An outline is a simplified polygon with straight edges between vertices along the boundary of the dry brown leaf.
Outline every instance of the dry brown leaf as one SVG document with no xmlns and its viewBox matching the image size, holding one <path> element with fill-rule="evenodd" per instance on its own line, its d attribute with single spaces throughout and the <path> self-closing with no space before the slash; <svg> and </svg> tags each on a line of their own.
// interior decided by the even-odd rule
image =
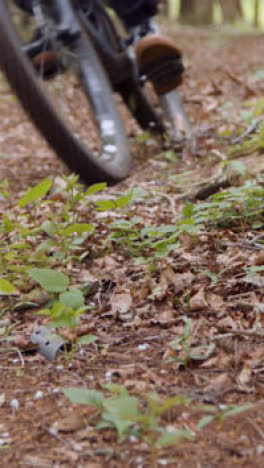
<svg viewBox="0 0 264 468">
<path fill-rule="evenodd" d="M 222 296 L 214 294 L 208 294 L 207 297 L 208 306 L 209 305 L 211 306 L 209 307 L 215 310 L 222 310 L 224 305 L 224 301 L 222 297 Z"/>
<path fill-rule="evenodd" d="M 52 425 L 52 429 L 53 429 L 60 432 L 65 432 L 65 433 L 69 432 L 73 432 L 77 431 L 81 429 L 85 426 L 85 423 L 82 417 L 76 413 L 71 413 L 70 415 L 58 421 L 57 421 Z"/>
<path fill-rule="evenodd" d="M 141 393 L 147 392 L 149 385 L 147 381 L 139 380 L 126 380 L 124 383 L 124 385 L 128 390 L 132 390 Z"/>
<path fill-rule="evenodd" d="M 45 458 L 41 456 L 36 455 L 32 455 L 28 454 L 29 455 L 25 455 L 21 460 L 21 464 L 24 464 L 28 466 L 45 468 L 49 468 L 52 466 L 52 462 L 51 458 Z"/>
<path fill-rule="evenodd" d="M 0 407 L 4 405 L 5 401 L 5 394 L 3 393 L 1 394 L 0 395 Z"/>
<path fill-rule="evenodd" d="M 112 309 L 113 313 L 117 312 L 120 314 L 124 314 L 128 313 L 131 309 L 132 303 L 132 298 L 130 292 L 116 294 L 111 298 L 110 302 Z"/>
<path fill-rule="evenodd" d="M 206 394 L 206 392 L 210 392 L 212 391 L 216 393 L 220 393 L 222 390 L 227 388 L 230 383 L 230 379 L 228 374 L 227 373 L 223 373 L 214 378 L 211 379 L 209 385 L 206 386 L 203 390 Z"/>
<path fill-rule="evenodd" d="M 200 366 L 202 368 L 210 369 L 211 368 L 219 367 L 219 356 L 215 356 L 211 358 L 202 363 Z"/>
<path fill-rule="evenodd" d="M 77 462 L 79 457 L 79 454 L 72 450 L 67 449 L 64 447 L 66 446 L 62 447 L 55 448 L 56 455 L 56 459 L 67 462 L 68 463 L 72 466 L 76 465 Z"/>
<path fill-rule="evenodd" d="M 183 247 L 185 251 L 191 251 L 199 244 L 200 240 L 198 236 L 193 236 L 186 234 L 180 236 L 180 240 Z"/>
<path fill-rule="evenodd" d="M 26 351 L 31 349 L 35 349 L 36 346 L 30 341 L 30 338 L 28 338 L 23 334 L 22 334 L 18 333 L 20 334 L 14 334 L 16 335 L 12 336 L 12 343 L 18 348 L 22 351 Z"/>
<path fill-rule="evenodd" d="M 161 274 L 160 279 L 160 285 L 162 294 L 166 294 L 167 290 L 169 286 L 173 286 L 173 290 L 175 294 L 176 294 L 185 289 L 189 288 L 194 278 L 194 275 L 190 272 L 189 271 L 184 273 L 175 273 L 172 267 L 168 266 Z"/>
<path fill-rule="evenodd" d="M 229 316 L 224 318 L 220 320 L 219 320 L 217 324 L 219 328 L 235 330 L 237 327 L 237 326 L 234 320 Z"/>
<path fill-rule="evenodd" d="M 172 309 L 166 309 L 160 313 L 158 317 L 160 322 L 165 323 L 170 322 L 174 317 L 174 310 Z"/>
<path fill-rule="evenodd" d="M 98 273 L 98 269 L 100 270 L 104 270 L 115 269 L 119 264 L 112 256 L 108 255 L 108 256 L 94 260 L 94 264 L 92 270 L 93 270 L 97 273 Z"/>
<path fill-rule="evenodd" d="M 254 260 L 254 265 L 259 266 L 260 266 L 264 265 L 264 250 L 261 250 L 263 251 L 258 252 L 255 257 Z"/>
<path fill-rule="evenodd" d="M 248 388 L 248 384 L 249 384 L 252 378 L 252 370 L 246 363 L 243 368 L 239 374 L 237 378 L 237 383 L 239 387 L 241 390 L 247 388 Z"/>
<path fill-rule="evenodd" d="M 206 309 L 208 308 L 208 304 L 207 301 L 205 297 L 205 293 L 204 289 L 202 289 L 199 291 L 190 299 L 190 305 L 189 303 L 190 309 L 193 312 L 201 310 Z"/>
</svg>

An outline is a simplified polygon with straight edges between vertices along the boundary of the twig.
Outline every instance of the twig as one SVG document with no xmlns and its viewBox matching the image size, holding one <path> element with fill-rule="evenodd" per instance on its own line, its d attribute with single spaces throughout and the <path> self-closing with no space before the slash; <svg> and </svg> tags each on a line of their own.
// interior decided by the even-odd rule
<svg viewBox="0 0 264 468">
<path fill-rule="evenodd" d="M 264 119 L 263 117 L 259 117 L 261 118 L 255 120 L 239 137 L 235 138 L 232 142 L 232 144 L 239 144 L 243 142 L 247 136 L 256 131 L 258 128 L 261 122 L 264 121 Z"/>
<path fill-rule="evenodd" d="M 175 199 L 171 197 L 165 193 L 161 192 L 153 192 L 153 194 L 156 194 L 164 198 L 169 202 L 171 209 L 172 212 L 175 218 L 176 218 L 178 214 L 175 208 Z"/>
<path fill-rule="evenodd" d="M 247 418 L 247 420 L 255 430 L 261 438 L 263 441 L 264 439 L 264 434 L 260 427 L 256 424 L 256 422 L 249 418 Z"/>
<path fill-rule="evenodd" d="M 212 337 L 211 336 L 211 341 L 215 341 L 228 338 L 232 338 L 234 335 L 231 333 L 227 333 L 220 335 L 216 335 Z"/>
<path fill-rule="evenodd" d="M 246 330 L 228 330 L 224 329 L 222 330 L 224 333 L 225 331 L 227 335 L 234 336 L 244 336 L 260 338 L 264 338 L 264 329 L 260 330 L 262 331 L 257 331 L 256 329 Z M 221 335 L 219 335 L 218 334 L 219 340 Z M 226 337 L 226 335 L 223 335 L 221 336 Z M 219 330 L 221 331 L 221 329 Z"/>
</svg>

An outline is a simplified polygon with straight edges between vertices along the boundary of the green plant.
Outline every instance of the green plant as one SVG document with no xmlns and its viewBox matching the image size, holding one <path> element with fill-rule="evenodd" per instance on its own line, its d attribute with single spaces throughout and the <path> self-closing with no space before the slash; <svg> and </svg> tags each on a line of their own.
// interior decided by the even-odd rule
<svg viewBox="0 0 264 468">
<path fill-rule="evenodd" d="M 202 361 L 207 359 L 213 351 L 216 346 L 212 343 L 207 345 L 192 347 L 192 335 L 191 337 L 192 330 L 192 320 L 184 317 L 185 324 L 183 334 L 179 337 L 169 343 L 170 347 L 180 354 L 180 357 L 174 358 L 172 360 L 181 364 L 186 368 L 192 360 L 198 361 Z"/>
<path fill-rule="evenodd" d="M 28 273 L 33 280 L 40 284 L 42 288 L 51 294 L 50 301 L 50 307 L 38 311 L 37 313 L 49 317 L 50 321 L 49 325 L 56 328 L 69 328 L 72 335 L 72 344 L 71 351 L 74 352 L 74 344 L 88 344 L 93 343 L 98 338 L 92 335 L 87 335 L 78 339 L 76 335 L 76 328 L 80 321 L 80 316 L 86 311 L 90 309 L 90 307 L 85 305 L 85 299 L 82 291 L 74 287 L 69 288 L 69 280 L 67 276 L 60 272 L 49 269 L 31 269 Z"/>
<path fill-rule="evenodd" d="M 259 265 L 261 266 L 255 266 L 245 267 L 244 269 L 246 273 L 245 281 L 255 284 L 262 284 L 263 281 L 264 265 Z"/>
<path fill-rule="evenodd" d="M 218 422 L 221 428 L 224 422 L 228 417 L 237 415 L 250 409 L 253 405 L 236 406 L 238 405 L 221 405 L 217 406 L 209 405 L 204 405 L 199 408 L 200 412 L 209 413 L 202 417 L 202 418 L 199 422 L 196 427 L 197 430 L 200 430 L 205 427 L 209 424 L 214 421 Z"/>
<path fill-rule="evenodd" d="M 211 281 L 211 286 L 215 286 L 221 279 L 224 274 L 228 269 L 228 267 L 225 268 L 224 268 L 218 273 L 213 273 L 212 271 L 208 270 L 205 271 L 205 273 L 209 278 Z"/>
<path fill-rule="evenodd" d="M 182 407 L 191 401 L 188 398 L 180 395 L 175 397 L 169 398 L 162 401 L 156 393 L 152 393 L 144 396 L 140 402 L 138 398 L 129 395 L 125 387 L 119 385 L 107 384 L 103 386 L 113 394 L 109 397 L 105 397 L 102 392 L 77 388 L 67 388 L 63 389 L 65 396 L 69 398 L 72 403 L 79 404 L 85 404 L 96 407 L 95 418 L 97 422 L 97 429 L 113 428 L 117 433 L 119 441 L 123 441 L 127 437 L 131 435 L 145 442 L 150 447 L 151 461 L 151 466 L 156 467 L 160 448 L 180 443 L 183 439 L 192 439 L 195 435 L 188 429 L 179 429 L 175 427 L 173 430 L 167 429 L 161 418 L 171 409 L 177 407 Z"/>
</svg>

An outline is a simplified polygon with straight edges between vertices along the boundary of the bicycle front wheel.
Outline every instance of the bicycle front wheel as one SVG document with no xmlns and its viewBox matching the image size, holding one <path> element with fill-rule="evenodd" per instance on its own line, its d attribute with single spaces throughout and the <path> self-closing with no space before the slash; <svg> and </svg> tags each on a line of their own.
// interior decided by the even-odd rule
<svg viewBox="0 0 264 468">
<path fill-rule="evenodd" d="M 9 8 L 5 0 L 0 0 L 0 42 L 2 46 L 0 57 L 0 65 L 21 102 L 35 124 L 48 142 L 71 170 L 79 174 L 82 180 L 91 183 L 103 181 L 114 183 L 123 179 L 128 175 L 131 161 L 123 123 L 115 102 L 111 86 L 101 63 L 88 36 L 82 32 L 76 43 L 73 51 L 68 51 L 68 55 L 74 56 L 74 72 L 79 71 L 73 75 L 68 72 L 63 76 L 63 81 L 58 85 L 56 79 L 47 85 L 43 85 L 26 55 L 21 48 L 21 44 L 13 25 Z M 96 123 L 97 141 L 91 150 L 90 139 L 91 129 L 90 124 L 92 120 Z M 77 115 L 85 112 L 86 107 L 90 108 L 86 118 L 79 124 Z M 84 86 L 80 86 L 76 79 L 79 75 Z M 64 89 L 71 83 L 70 91 Z"/>
</svg>

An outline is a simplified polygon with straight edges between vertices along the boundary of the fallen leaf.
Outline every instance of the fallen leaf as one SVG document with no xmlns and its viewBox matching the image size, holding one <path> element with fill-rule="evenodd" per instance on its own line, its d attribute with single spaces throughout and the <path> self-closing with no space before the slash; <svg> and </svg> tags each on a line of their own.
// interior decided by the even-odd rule
<svg viewBox="0 0 264 468">
<path fill-rule="evenodd" d="M 121 294 L 116 294 L 112 297 L 110 302 L 112 307 L 113 312 L 117 312 L 121 314 L 125 314 L 130 311 L 132 304 L 132 298 L 130 294 L 131 293 L 119 293 Z"/>
<path fill-rule="evenodd" d="M 248 389 L 248 385 L 252 379 L 252 370 L 246 363 L 243 368 L 239 374 L 237 378 L 237 383 L 240 390 L 244 390 Z"/>
<path fill-rule="evenodd" d="M 223 390 L 228 388 L 228 386 L 230 383 L 230 378 L 228 374 L 226 373 L 224 373 L 219 375 L 215 378 L 211 378 L 210 382 L 203 390 L 204 393 L 211 392 L 218 393 L 222 393 Z"/>
<path fill-rule="evenodd" d="M 55 422 L 52 426 L 52 430 L 55 430 L 59 432 L 65 432 L 65 433 L 78 431 L 78 430 L 82 429 L 85 425 L 85 423 L 83 419 L 80 415 L 73 413 L 63 419 L 60 420 Z"/>
<path fill-rule="evenodd" d="M 4 405 L 5 401 L 5 394 L 3 393 L 1 394 L 0 395 L 0 407 Z"/>
<path fill-rule="evenodd" d="M 255 266 L 260 266 L 264 265 L 264 250 L 261 250 L 263 251 L 258 252 L 255 257 L 254 262 L 253 262 Z"/>
<path fill-rule="evenodd" d="M 208 308 L 208 304 L 206 299 L 205 297 L 205 293 L 203 289 L 202 289 L 199 291 L 190 299 L 190 305 L 189 303 L 190 309 L 193 312 Z"/>
</svg>

